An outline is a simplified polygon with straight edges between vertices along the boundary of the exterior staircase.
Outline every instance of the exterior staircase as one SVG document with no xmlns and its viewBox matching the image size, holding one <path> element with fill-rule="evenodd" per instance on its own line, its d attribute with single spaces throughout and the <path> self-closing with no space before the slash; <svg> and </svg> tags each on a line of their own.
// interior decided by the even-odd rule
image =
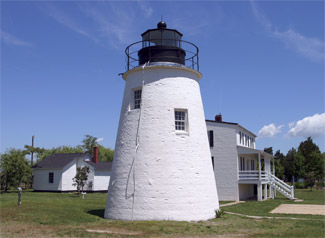
<svg viewBox="0 0 325 238">
<path fill-rule="evenodd" d="M 286 183 L 281 180 L 275 176 L 270 173 L 268 173 L 269 178 L 269 182 L 268 183 L 271 187 L 275 189 L 288 198 L 292 200 L 294 200 L 294 187 L 286 184 Z"/>
</svg>

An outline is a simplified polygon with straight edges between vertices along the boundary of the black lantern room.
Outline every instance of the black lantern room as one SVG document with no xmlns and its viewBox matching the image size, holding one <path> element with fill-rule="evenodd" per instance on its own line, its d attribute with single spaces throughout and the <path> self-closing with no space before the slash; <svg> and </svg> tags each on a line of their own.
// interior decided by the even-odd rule
<svg viewBox="0 0 325 238">
<path fill-rule="evenodd" d="M 184 41 L 182 39 L 182 34 L 178 31 L 174 29 L 168 29 L 166 23 L 161 20 L 157 25 L 157 29 L 150 29 L 146 31 L 142 34 L 142 40 L 134 43 L 130 45 L 126 48 L 125 52 L 127 56 L 127 70 L 129 70 L 142 65 L 147 64 L 151 65 L 155 64 L 166 63 L 178 64 L 179 66 L 183 66 L 199 71 L 199 61 L 198 54 L 199 50 L 197 46 L 190 42 Z"/>
<path fill-rule="evenodd" d="M 147 62 L 171 62 L 185 65 L 185 59 L 186 53 L 181 47 L 181 42 L 182 34 L 174 29 L 168 29 L 165 22 L 162 21 L 157 24 L 157 29 L 150 29 L 145 32 L 141 35 L 142 37 L 142 49 L 138 52 L 139 60 L 139 66 Z"/>
</svg>

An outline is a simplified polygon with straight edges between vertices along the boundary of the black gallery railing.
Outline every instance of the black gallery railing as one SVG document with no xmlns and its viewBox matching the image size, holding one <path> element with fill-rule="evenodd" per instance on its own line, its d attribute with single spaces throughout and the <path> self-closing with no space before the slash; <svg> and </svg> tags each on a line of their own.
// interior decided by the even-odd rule
<svg viewBox="0 0 325 238">
<path fill-rule="evenodd" d="M 151 39 L 150 41 L 139 41 L 134 43 L 130 45 L 125 49 L 126 59 L 126 69 L 127 71 L 139 66 L 139 57 L 138 52 L 143 49 L 148 50 L 148 62 L 157 62 L 157 58 L 156 60 L 154 55 L 150 55 L 150 49 L 154 50 L 155 47 L 164 48 L 164 47 L 169 48 L 179 49 L 185 52 L 185 57 L 184 64 L 180 64 L 195 70 L 199 71 L 199 55 L 198 57 L 199 50 L 197 46 L 190 42 L 185 41 L 181 40 L 172 40 L 166 39 L 160 40 L 155 40 Z M 176 63 L 178 58 L 179 60 L 179 56 L 168 55 L 168 59 L 172 58 L 176 59 L 171 61 Z M 162 58 L 159 55 L 158 58 Z M 158 44 L 152 43 L 157 42 Z"/>
</svg>

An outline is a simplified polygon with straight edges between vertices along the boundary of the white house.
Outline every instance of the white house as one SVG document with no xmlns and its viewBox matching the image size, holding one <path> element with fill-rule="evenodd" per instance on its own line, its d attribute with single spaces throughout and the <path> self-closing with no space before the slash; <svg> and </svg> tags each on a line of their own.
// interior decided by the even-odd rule
<svg viewBox="0 0 325 238">
<path fill-rule="evenodd" d="M 87 153 L 68 153 L 54 154 L 46 158 L 33 166 L 33 187 L 34 191 L 63 192 L 74 191 L 78 190 L 73 185 L 73 179 L 76 174 L 77 168 L 87 166 L 90 168 L 90 172 L 88 176 L 88 180 L 86 186 L 84 187 L 84 191 L 93 192 L 107 192 L 111 173 L 112 162 L 98 162 L 98 147 L 94 147 L 94 152 L 95 156 L 93 158 Z"/>
<path fill-rule="evenodd" d="M 256 149 L 256 137 L 253 133 L 236 123 L 224 122 L 221 115 L 217 115 L 214 120 L 206 120 L 207 127 L 212 160 L 219 199 L 225 201 L 234 201 L 245 200 L 256 197 L 258 201 L 275 196 L 275 189 L 291 199 L 294 199 L 294 194 L 293 187 L 286 184 L 275 176 L 274 157 L 268 153 Z M 262 192 L 264 186 L 264 193 Z"/>
</svg>

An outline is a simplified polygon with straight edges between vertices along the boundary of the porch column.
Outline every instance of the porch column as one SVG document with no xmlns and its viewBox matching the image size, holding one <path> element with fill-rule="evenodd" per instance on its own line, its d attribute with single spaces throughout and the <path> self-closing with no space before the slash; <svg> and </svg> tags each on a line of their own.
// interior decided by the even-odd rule
<svg viewBox="0 0 325 238">
<path fill-rule="evenodd" d="M 272 191 L 273 193 L 273 190 L 270 184 L 269 186 L 269 198 L 273 198 Z"/>
<path fill-rule="evenodd" d="M 261 156 L 259 151 L 258 155 L 259 167 L 259 180 L 261 180 Z"/>
<path fill-rule="evenodd" d="M 257 191 L 258 195 L 257 193 L 257 199 L 258 201 L 262 201 L 263 200 L 262 197 L 262 185 L 263 184 L 259 183 L 257 185 Z"/>
<path fill-rule="evenodd" d="M 264 184 L 264 200 L 267 200 L 267 184 Z"/>
</svg>

